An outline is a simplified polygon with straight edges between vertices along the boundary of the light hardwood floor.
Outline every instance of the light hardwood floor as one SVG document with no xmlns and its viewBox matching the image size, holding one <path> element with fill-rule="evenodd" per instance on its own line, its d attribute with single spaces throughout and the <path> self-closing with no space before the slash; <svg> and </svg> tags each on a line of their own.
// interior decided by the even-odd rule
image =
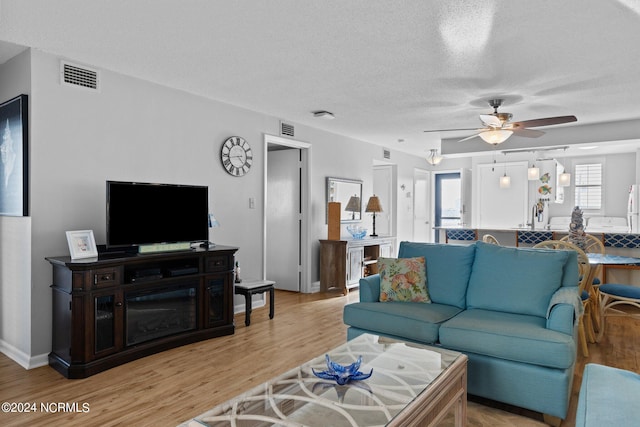
<svg viewBox="0 0 640 427">
<path fill-rule="evenodd" d="M 0 426 L 82 425 L 91 426 L 127 425 L 144 426 L 174 426 L 195 416 L 232 397 L 312 358 L 344 342 L 347 330 L 342 321 L 342 306 L 358 299 L 357 290 L 346 297 L 331 293 L 308 295 L 277 291 L 275 318 L 269 321 L 267 307 L 253 310 L 251 326 L 244 327 L 244 313 L 236 316 L 236 331 L 234 335 L 192 344 L 134 361 L 82 380 L 68 380 L 49 367 L 26 370 L 0 353 L 0 402 L 36 403 L 39 412 L 23 414 L 0 413 Z M 579 355 L 568 420 L 562 426 L 573 426 L 578 392 L 583 368 L 586 362 L 596 362 L 639 372 L 640 321 L 615 318 L 609 322 L 605 336 L 600 344 L 589 344 L 590 356 L 588 360 Z M 61 412 L 53 414 L 40 412 L 40 403 L 68 403 L 89 404 L 89 412 Z M 524 412 L 527 416 L 540 419 L 538 414 Z"/>
</svg>

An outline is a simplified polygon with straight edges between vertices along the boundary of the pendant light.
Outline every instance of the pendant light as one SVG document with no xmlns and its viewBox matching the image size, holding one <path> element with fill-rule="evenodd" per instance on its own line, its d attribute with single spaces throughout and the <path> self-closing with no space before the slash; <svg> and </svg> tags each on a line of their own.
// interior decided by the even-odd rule
<svg viewBox="0 0 640 427">
<path fill-rule="evenodd" d="M 504 174 L 501 178 L 500 176 L 499 184 L 500 188 L 507 189 L 505 188 L 510 188 L 511 180 L 510 175 L 509 177 L 506 173 L 506 153 L 504 153 L 505 155 L 504 170 Z"/>
<path fill-rule="evenodd" d="M 563 172 L 559 175 L 558 180 L 558 186 L 563 187 L 565 187 L 570 186 L 571 180 L 571 174 L 566 172 L 563 165 Z M 564 151 L 566 155 L 566 151 L 567 147 L 564 147 Z"/>
<path fill-rule="evenodd" d="M 438 154 L 438 150 L 436 149 L 430 149 L 430 152 L 426 158 L 426 161 L 430 164 L 435 166 L 436 165 L 440 164 L 443 159 L 443 156 Z"/>
<path fill-rule="evenodd" d="M 539 179 L 540 175 L 540 168 L 536 167 L 534 162 L 533 166 L 528 168 L 528 180 L 530 181 Z"/>
<path fill-rule="evenodd" d="M 505 171 L 505 174 L 501 177 L 500 178 L 500 188 L 510 188 L 511 180 L 510 176 L 507 176 Z"/>
</svg>

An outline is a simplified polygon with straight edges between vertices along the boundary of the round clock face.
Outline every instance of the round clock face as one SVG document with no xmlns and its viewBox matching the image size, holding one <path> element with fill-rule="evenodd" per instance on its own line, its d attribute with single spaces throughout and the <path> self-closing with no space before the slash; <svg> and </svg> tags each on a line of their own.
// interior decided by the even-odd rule
<svg viewBox="0 0 640 427">
<path fill-rule="evenodd" d="M 244 138 L 235 136 L 234 136 L 227 139 L 224 143 L 221 150 L 221 159 L 223 166 L 228 173 L 237 177 L 245 175 L 250 169 L 253 161 L 253 157 L 251 148 Z"/>
</svg>

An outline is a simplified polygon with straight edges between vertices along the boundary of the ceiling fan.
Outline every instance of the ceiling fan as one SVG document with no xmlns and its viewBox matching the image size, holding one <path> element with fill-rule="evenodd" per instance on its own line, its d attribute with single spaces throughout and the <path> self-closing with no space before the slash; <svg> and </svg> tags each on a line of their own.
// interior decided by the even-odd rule
<svg viewBox="0 0 640 427">
<path fill-rule="evenodd" d="M 535 129 L 529 128 L 554 125 L 578 121 L 576 117 L 572 115 L 568 116 L 561 116 L 537 119 L 515 122 L 510 122 L 513 114 L 498 112 L 498 108 L 502 105 L 504 99 L 492 99 L 487 102 L 495 111 L 491 114 L 482 114 L 478 117 L 484 126 L 483 128 L 459 129 L 427 130 L 423 132 L 463 131 L 472 130 L 479 132 L 466 138 L 461 139 L 460 142 L 468 140 L 479 136 L 486 142 L 490 144 L 495 145 L 502 143 L 513 134 L 524 137 L 535 138 L 544 134 L 545 132 Z"/>
</svg>

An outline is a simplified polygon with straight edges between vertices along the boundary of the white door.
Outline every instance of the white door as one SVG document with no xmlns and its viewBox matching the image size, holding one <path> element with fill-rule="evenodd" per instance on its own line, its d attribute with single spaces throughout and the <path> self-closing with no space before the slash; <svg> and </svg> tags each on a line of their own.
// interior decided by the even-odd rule
<svg viewBox="0 0 640 427">
<path fill-rule="evenodd" d="M 289 148 L 284 150 L 268 151 L 267 188 L 267 232 L 266 277 L 276 282 L 276 289 L 300 292 L 300 229 L 301 225 L 300 202 L 301 191 L 300 178 L 300 149 Z"/>
<path fill-rule="evenodd" d="M 430 223 L 430 173 L 424 170 L 414 169 L 414 214 L 413 241 L 420 242 L 432 242 L 432 227 Z"/>
<path fill-rule="evenodd" d="M 375 214 L 376 232 L 379 236 L 390 236 L 394 234 L 392 223 L 393 219 L 393 168 L 390 166 L 375 166 L 373 169 L 373 192 L 379 199 L 383 211 Z M 368 200 L 368 196 L 363 196 L 363 199 Z M 369 230 L 370 235 L 373 230 Z M 363 206 L 366 208 L 366 204 Z"/>
</svg>

